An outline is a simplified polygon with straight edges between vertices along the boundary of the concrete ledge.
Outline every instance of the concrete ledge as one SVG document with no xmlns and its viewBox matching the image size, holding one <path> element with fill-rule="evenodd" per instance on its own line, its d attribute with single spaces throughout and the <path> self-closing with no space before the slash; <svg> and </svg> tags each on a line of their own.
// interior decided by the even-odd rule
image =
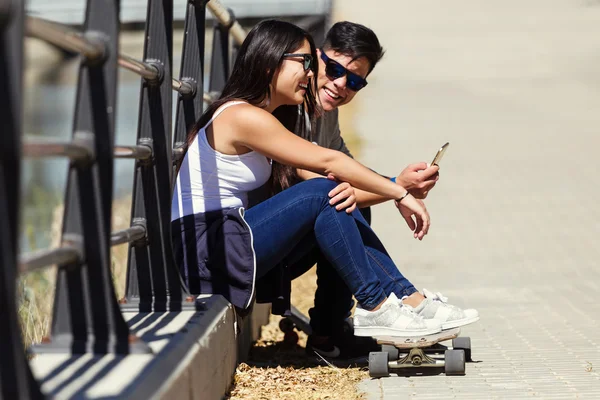
<svg viewBox="0 0 600 400">
<path fill-rule="evenodd" d="M 269 323 L 270 311 L 271 309 L 270 304 L 255 304 L 251 314 L 242 320 L 241 318 L 240 329 L 237 340 L 238 346 L 238 362 L 242 362 L 246 360 L 253 343 L 260 337 L 261 331 L 261 327 Z"/>
<path fill-rule="evenodd" d="M 38 355 L 31 363 L 32 370 L 44 393 L 50 397 L 60 399 L 66 398 L 189 399 L 221 399 L 230 387 L 237 363 L 245 360 L 252 342 L 258 338 L 260 327 L 268 322 L 269 307 L 257 304 L 252 313 L 244 319 L 237 318 L 232 306 L 222 296 L 202 296 L 207 308 L 203 311 L 187 311 L 168 313 L 123 313 L 133 332 L 150 346 L 154 354 L 133 354 L 125 356 L 96 356 L 92 355 L 72 356 L 68 354 L 50 354 Z"/>
</svg>

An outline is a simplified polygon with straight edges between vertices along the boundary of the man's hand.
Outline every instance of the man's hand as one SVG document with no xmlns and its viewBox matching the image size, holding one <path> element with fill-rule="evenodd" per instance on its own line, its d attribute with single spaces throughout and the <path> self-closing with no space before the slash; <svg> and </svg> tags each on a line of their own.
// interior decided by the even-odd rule
<svg viewBox="0 0 600 400">
<path fill-rule="evenodd" d="M 336 205 L 336 210 L 339 211 L 345 208 L 346 213 L 350 214 L 355 210 L 357 206 L 356 201 L 356 197 L 354 189 L 350 184 L 346 182 L 342 182 L 336 187 L 327 194 L 330 198 L 329 205 Z M 331 174 L 326 178 L 332 180 L 336 180 Z"/>
<path fill-rule="evenodd" d="M 416 199 L 425 199 L 428 193 L 435 185 L 439 178 L 439 166 L 435 165 L 429 166 L 424 162 L 411 164 L 404 169 L 396 179 L 396 182 L 409 191 Z"/>
</svg>

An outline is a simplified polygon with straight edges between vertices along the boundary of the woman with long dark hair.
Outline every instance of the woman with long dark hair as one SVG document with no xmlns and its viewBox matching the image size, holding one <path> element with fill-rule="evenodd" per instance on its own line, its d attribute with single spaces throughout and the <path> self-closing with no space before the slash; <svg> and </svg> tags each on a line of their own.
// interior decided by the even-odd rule
<svg viewBox="0 0 600 400">
<path fill-rule="evenodd" d="M 319 107 L 315 100 L 316 50 L 311 36 L 295 25 L 283 21 L 269 20 L 258 23 L 250 32 L 240 48 L 231 75 L 219 99 L 208 108 L 192 129 L 187 140 L 188 149 L 179 171 L 172 203 L 172 227 L 176 261 L 192 293 L 220 293 L 239 309 L 247 309 L 252 303 L 255 293 L 255 281 L 279 264 L 300 257 L 315 245 L 327 257 L 360 303 L 355 313 L 355 334 L 361 336 L 425 334 L 441 331 L 441 323 L 434 319 L 424 319 L 405 307 L 399 299 L 414 291 L 414 287 L 397 269 L 385 251 L 375 259 L 367 255 L 367 249 L 377 238 L 357 211 L 350 213 L 338 211 L 330 204 L 328 193 L 338 184 L 327 179 L 317 178 L 292 185 L 296 167 L 326 175 L 330 174 L 359 188 L 394 198 L 415 220 L 414 236 L 421 240 L 429 229 L 429 215 L 423 203 L 416 200 L 402 187 L 378 175 L 342 153 L 317 146 L 308 141 L 310 121 Z M 246 211 L 249 192 L 270 181 L 274 187 L 287 188 Z"/>
</svg>

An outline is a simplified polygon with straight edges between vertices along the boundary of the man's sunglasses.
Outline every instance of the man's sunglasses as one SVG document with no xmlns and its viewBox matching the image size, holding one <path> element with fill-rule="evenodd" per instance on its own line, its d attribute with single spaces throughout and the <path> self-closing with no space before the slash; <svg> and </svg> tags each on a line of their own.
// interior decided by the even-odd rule
<svg viewBox="0 0 600 400">
<path fill-rule="evenodd" d="M 284 53 L 283 56 L 285 58 L 302 58 L 303 67 L 304 71 L 310 70 L 313 64 L 313 58 L 311 54 L 307 53 Z"/>
<path fill-rule="evenodd" d="M 324 62 L 326 66 L 325 68 L 325 72 L 328 77 L 332 79 L 337 79 L 345 75 L 347 77 L 346 86 L 349 89 L 356 92 L 362 89 L 367 85 L 367 81 L 360 76 L 350 71 L 336 61 L 329 58 L 321 48 L 321 58 Z"/>
</svg>

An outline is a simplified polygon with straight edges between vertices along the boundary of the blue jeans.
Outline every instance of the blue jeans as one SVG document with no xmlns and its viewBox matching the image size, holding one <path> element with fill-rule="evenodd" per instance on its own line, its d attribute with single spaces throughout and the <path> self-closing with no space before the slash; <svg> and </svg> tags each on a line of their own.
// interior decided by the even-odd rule
<svg viewBox="0 0 600 400">
<path fill-rule="evenodd" d="M 321 272 L 326 284 L 318 294 L 324 293 L 319 303 L 325 304 L 336 298 L 336 290 L 342 290 L 344 283 L 364 309 L 372 309 L 382 302 L 386 296 L 393 292 L 400 297 L 411 294 L 417 290 L 398 270 L 373 231 L 357 209 L 350 215 L 343 211 L 338 212 L 329 204 L 328 192 L 336 186 L 335 182 L 319 178 L 302 182 L 247 210 L 245 218 L 253 233 L 257 265 L 257 280 L 281 262 L 293 265 L 304 259 L 310 259 L 311 252 L 318 251 L 332 268 L 327 272 Z M 349 310 L 346 304 L 340 322 L 344 319 Z"/>
</svg>

